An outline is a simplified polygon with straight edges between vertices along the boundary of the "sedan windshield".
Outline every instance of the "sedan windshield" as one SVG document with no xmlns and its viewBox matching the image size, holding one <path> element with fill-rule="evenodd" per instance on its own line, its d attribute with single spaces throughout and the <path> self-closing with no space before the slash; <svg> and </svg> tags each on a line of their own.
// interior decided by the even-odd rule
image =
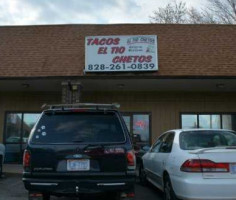
<svg viewBox="0 0 236 200">
<path fill-rule="evenodd" d="M 206 130 L 208 131 L 203 130 L 201 131 L 190 131 L 182 132 L 180 135 L 180 148 L 184 150 L 192 150 L 204 148 L 221 147 L 225 147 L 236 146 L 236 136 L 233 132 L 227 131 L 222 131 Z"/>
</svg>

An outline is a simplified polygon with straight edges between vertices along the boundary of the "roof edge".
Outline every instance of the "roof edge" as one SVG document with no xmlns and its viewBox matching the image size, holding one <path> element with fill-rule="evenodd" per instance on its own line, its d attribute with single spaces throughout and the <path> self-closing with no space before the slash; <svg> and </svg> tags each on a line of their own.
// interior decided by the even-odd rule
<svg viewBox="0 0 236 200">
<path fill-rule="evenodd" d="M 31 77 L 0 77 L 0 80 L 27 80 L 52 79 L 68 79 L 66 80 L 75 79 L 116 79 L 157 79 L 200 79 L 204 80 L 209 79 L 213 79 L 211 80 L 218 79 L 225 80 L 232 79 L 236 79 L 236 76 L 35 76 Z"/>
<path fill-rule="evenodd" d="M 105 24 L 95 24 L 91 23 L 85 24 L 87 23 L 81 24 L 72 23 L 68 24 L 38 24 L 20 25 L 0 25 L 0 28 L 6 28 L 31 27 L 52 27 L 59 26 L 57 27 L 66 26 L 128 26 L 133 25 L 138 26 L 136 25 L 145 26 L 199 26 L 197 27 L 202 26 L 218 27 L 225 26 L 235 27 L 236 29 L 236 25 L 234 24 L 173 24 L 167 23 L 169 24 L 157 23 L 123 23 Z"/>
</svg>

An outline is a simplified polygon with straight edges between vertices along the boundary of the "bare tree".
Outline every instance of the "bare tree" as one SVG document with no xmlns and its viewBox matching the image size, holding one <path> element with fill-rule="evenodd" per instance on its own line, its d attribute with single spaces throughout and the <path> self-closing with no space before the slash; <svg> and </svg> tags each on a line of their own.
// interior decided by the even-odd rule
<svg viewBox="0 0 236 200">
<path fill-rule="evenodd" d="M 209 6 L 207 7 L 207 11 L 211 13 L 215 17 L 217 22 L 219 23 L 226 24 L 236 24 L 236 0 L 208 0 Z"/>
<path fill-rule="evenodd" d="M 173 24 L 186 23 L 186 19 L 187 13 L 186 3 L 185 3 L 181 1 L 179 2 L 174 1 L 172 2 L 167 4 L 167 6 L 163 8 L 158 8 L 158 10 L 153 12 L 153 16 L 150 16 L 150 19 L 152 23 L 166 23 Z"/>
<path fill-rule="evenodd" d="M 215 24 L 219 22 L 215 19 L 215 18 L 213 14 L 206 10 L 202 11 L 199 11 L 193 7 L 188 10 L 188 18 L 187 22 L 191 24 Z"/>
<path fill-rule="evenodd" d="M 215 23 L 224 24 L 236 24 L 236 0 L 207 0 L 208 2 L 208 6 L 199 10 L 195 8 L 187 8 L 186 3 L 182 1 L 177 2 L 176 0 L 168 4 L 167 5 L 166 7 L 162 8 L 158 8 L 158 10 L 154 11 L 153 16 L 149 16 L 152 23 L 161 23 L 180 24 L 184 23 L 199 24 L 217 24 Z"/>
</svg>

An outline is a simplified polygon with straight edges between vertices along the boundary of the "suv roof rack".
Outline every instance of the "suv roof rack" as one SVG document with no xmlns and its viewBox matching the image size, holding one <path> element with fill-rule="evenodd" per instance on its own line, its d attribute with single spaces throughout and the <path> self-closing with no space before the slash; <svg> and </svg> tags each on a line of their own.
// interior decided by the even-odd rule
<svg viewBox="0 0 236 200">
<path fill-rule="evenodd" d="M 102 109 L 118 109 L 120 108 L 120 104 L 116 103 L 108 104 L 103 104 L 87 103 L 78 103 L 74 104 L 61 104 L 49 105 L 45 104 L 40 108 L 45 109 L 45 108 L 54 109 L 62 109 L 62 110 L 66 108 L 85 108 Z"/>
</svg>

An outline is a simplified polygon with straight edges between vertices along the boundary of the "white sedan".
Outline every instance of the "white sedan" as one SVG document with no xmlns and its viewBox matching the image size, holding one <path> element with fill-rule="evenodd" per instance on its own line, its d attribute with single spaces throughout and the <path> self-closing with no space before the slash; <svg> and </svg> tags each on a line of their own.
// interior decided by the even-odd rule
<svg viewBox="0 0 236 200">
<path fill-rule="evenodd" d="M 142 163 L 140 167 L 140 181 L 144 184 L 148 181 L 164 192 L 164 200 L 175 200 L 179 199 L 188 200 L 236 200 L 236 137 L 235 132 L 225 130 L 187 129 L 185 130 L 175 130 L 169 131 L 161 135 L 147 153 L 142 158 Z"/>
</svg>

